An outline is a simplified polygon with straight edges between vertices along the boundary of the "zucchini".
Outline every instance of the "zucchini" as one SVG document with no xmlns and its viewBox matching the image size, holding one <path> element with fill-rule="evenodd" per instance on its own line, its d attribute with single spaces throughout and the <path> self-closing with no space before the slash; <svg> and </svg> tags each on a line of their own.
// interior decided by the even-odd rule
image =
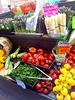
<svg viewBox="0 0 75 100">
<path fill-rule="evenodd" d="M 10 56 L 8 56 L 5 63 L 5 68 L 8 69 L 10 64 Z"/>
</svg>

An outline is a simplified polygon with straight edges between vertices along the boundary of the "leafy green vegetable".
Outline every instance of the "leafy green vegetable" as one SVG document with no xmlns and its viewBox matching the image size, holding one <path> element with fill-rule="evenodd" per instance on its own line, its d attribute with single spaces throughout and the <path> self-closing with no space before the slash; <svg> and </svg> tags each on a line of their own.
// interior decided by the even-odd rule
<svg viewBox="0 0 75 100">
<path fill-rule="evenodd" d="M 42 73 L 37 70 L 29 65 L 27 64 L 23 64 L 25 65 L 20 64 L 19 67 L 18 67 L 11 72 L 10 76 L 20 80 L 27 83 L 28 84 L 32 86 L 35 86 L 33 85 L 37 82 L 35 81 L 39 81 L 36 79 L 29 79 L 25 77 L 22 77 L 23 75 L 33 77 L 41 77 L 42 75 Z"/>
</svg>

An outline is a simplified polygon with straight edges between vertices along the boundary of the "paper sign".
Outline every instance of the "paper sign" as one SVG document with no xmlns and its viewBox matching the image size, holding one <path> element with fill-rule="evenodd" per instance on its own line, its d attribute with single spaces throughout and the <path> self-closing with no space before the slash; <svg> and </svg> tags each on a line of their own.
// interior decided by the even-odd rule
<svg viewBox="0 0 75 100">
<path fill-rule="evenodd" d="M 21 81 L 17 79 L 16 80 L 17 84 L 20 85 L 23 89 L 27 89 L 26 88 L 25 84 Z"/>
<path fill-rule="evenodd" d="M 44 17 L 54 15 L 58 14 L 58 5 L 56 3 L 55 5 L 45 6 L 43 7 L 44 11 Z"/>
<path fill-rule="evenodd" d="M 66 42 L 60 42 L 58 43 L 59 49 L 58 47 L 59 51 L 58 53 L 60 54 L 63 53 L 69 53 L 70 49 L 70 44 Z"/>
<path fill-rule="evenodd" d="M 60 2 L 62 0 L 48 0 L 49 3 L 54 2 Z"/>
<path fill-rule="evenodd" d="M 73 16 L 72 19 L 72 29 L 75 29 L 75 16 Z"/>
<path fill-rule="evenodd" d="M 21 5 L 20 6 L 20 7 L 22 11 L 22 13 L 26 13 L 35 11 L 36 7 L 35 2 L 27 2 L 29 3 L 25 3 Z"/>
</svg>

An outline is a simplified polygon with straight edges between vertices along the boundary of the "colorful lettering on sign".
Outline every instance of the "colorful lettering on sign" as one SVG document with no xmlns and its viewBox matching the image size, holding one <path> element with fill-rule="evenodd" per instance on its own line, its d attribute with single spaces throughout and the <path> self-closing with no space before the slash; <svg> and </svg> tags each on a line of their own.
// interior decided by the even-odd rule
<svg viewBox="0 0 75 100">
<path fill-rule="evenodd" d="M 58 47 L 59 51 L 58 53 L 60 54 L 63 53 L 69 53 L 70 49 L 70 44 L 66 42 L 60 42 L 58 43 L 59 49 Z"/>
<path fill-rule="evenodd" d="M 26 13 L 35 11 L 36 7 L 36 3 L 34 2 L 30 2 L 26 3 L 22 4 L 24 5 L 20 5 L 20 7 L 22 11 L 22 13 Z"/>
<path fill-rule="evenodd" d="M 45 6 L 43 7 L 44 11 L 44 17 L 54 15 L 58 14 L 58 5 L 56 3 L 55 5 Z"/>
</svg>

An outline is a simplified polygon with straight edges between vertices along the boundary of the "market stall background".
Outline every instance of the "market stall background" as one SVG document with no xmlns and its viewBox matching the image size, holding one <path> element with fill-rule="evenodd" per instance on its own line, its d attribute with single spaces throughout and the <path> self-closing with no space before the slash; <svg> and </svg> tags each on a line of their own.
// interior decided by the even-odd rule
<svg viewBox="0 0 75 100">
<path fill-rule="evenodd" d="M 30 98 L 31 98 L 31 100 L 34 100 L 34 98 L 38 98 L 36 100 L 38 99 L 40 100 L 43 99 L 43 100 L 47 100 L 48 99 L 54 100 L 55 98 L 53 98 L 51 96 L 48 97 L 48 96 L 47 97 L 44 94 L 43 97 L 42 96 L 38 96 L 38 94 L 34 92 L 32 93 L 32 91 L 31 90 L 24 90 L 23 89 L 10 81 L 10 80 L 7 79 L 2 77 L 0 77 L 0 83 L 2 83 L 2 84 L 0 84 L 0 89 L 1 89 L 1 92 L 3 92 L 1 93 L 4 97 L 9 98 L 9 100 L 10 100 L 10 97 L 12 98 L 11 100 L 15 99 L 14 100 L 24 100 L 24 98 L 26 98 L 26 100 L 30 100 Z M 12 42 L 14 44 L 14 49 L 16 49 L 18 45 L 18 44 L 21 44 L 23 49 L 26 49 L 27 46 L 28 44 L 29 46 L 34 46 L 37 45 L 37 49 L 38 47 L 42 47 L 45 50 L 47 51 L 48 49 L 52 50 L 52 49 L 55 45 L 56 44 L 56 39 L 53 38 L 42 38 L 42 37 L 36 37 L 36 36 L 24 36 L 24 35 L 6 35 L 6 34 L 2 35 L 2 32 L 0 32 L 0 36 L 5 36 L 8 37 Z M 62 4 L 59 4 L 59 6 L 62 6 L 62 5 L 69 6 L 70 7 L 72 5 L 73 8 L 74 10 L 74 4 L 75 2 L 63 3 Z M 4 93 L 5 95 L 3 95 L 2 93 Z M 28 95 L 32 97 L 28 97 Z M 10 97 L 6 96 L 9 95 Z M 43 43 L 44 45 L 42 45 Z M 47 46 L 46 44 L 48 44 Z M 16 90 L 15 92 L 14 90 Z M 10 32 L 9 32 L 10 33 Z M 17 41 L 18 41 L 18 42 Z M 32 41 L 32 42 L 31 41 Z M 15 43 L 16 43 L 16 44 Z M 38 44 L 38 45 L 37 44 Z M 6 81 L 6 82 L 5 82 Z M 7 91 L 8 90 L 8 91 Z M 6 91 L 6 92 L 5 92 Z M 17 99 L 18 98 L 18 99 Z"/>
</svg>

